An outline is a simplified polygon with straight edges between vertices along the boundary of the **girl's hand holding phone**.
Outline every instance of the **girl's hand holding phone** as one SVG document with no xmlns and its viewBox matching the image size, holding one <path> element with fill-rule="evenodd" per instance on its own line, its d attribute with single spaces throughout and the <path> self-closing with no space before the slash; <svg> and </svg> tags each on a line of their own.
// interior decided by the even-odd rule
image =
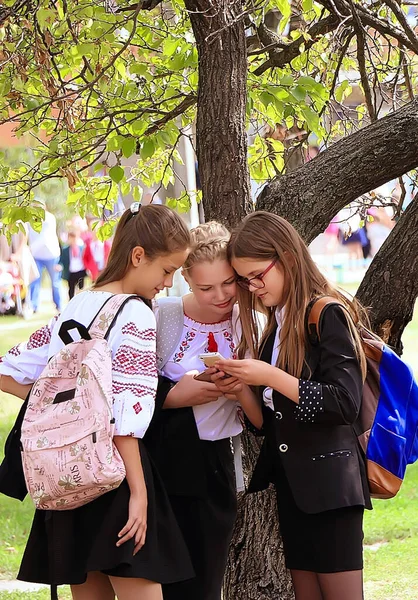
<svg viewBox="0 0 418 600">
<path fill-rule="evenodd" d="M 163 408 L 175 408 L 199 405 L 215 401 L 222 395 L 216 385 L 212 382 L 198 381 L 195 376 L 198 375 L 198 371 L 190 371 L 183 376 L 176 385 L 172 388 L 168 394 Z"/>
<path fill-rule="evenodd" d="M 217 371 L 216 372 L 214 368 L 214 373 L 211 377 L 212 381 L 222 393 L 225 396 L 229 399 L 236 399 L 236 394 L 238 394 L 242 391 L 243 385 L 241 381 L 235 377 L 227 376 L 229 377 L 225 378 L 225 372 L 221 371 Z"/>
<path fill-rule="evenodd" d="M 260 360 L 252 359 L 234 360 L 236 359 L 222 359 L 217 362 L 215 366 L 221 372 L 229 374 L 232 378 L 237 379 L 241 382 L 250 385 L 258 386 L 261 385 L 268 385 L 272 374 L 272 369 L 277 370 L 276 368 L 265 362 Z"/>
</svg>

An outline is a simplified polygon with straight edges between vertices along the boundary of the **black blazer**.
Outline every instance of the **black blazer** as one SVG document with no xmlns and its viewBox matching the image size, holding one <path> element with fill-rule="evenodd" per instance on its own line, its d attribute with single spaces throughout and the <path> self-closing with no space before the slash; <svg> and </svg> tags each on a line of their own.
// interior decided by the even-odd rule
<svg viewBox="0 0 418 600">
<path fill-rule="evenodd" d="M 283 394 L 273 391 L 274 412 L 263 404 L 264 425 L 263 430 L 265 437 L 249 488 L 249 492 L 265 489 L 275 479 L 273 467 L 278 458 L 284 470 L 297 506 L 306 513 L 317 513 L 342 507 L 361 505 L 371 509 L 364 459 L 353 428 L 360 409 L 363 385 L 361 372 L 349 330 L 344 310 L 337 305 L 329 305 L 323 311 L 320 326 L 320 340 L 317 346 L 308 345 L 305 358 L 307 364 L 300 380 L 307 379 L 321 384 L 323 411 L 315 415 L 313 422 L 302 422 L 297 406 Z M 270 363 L 275 335 L 274 331 L 269 338 L 260 357 L 264 361 Z M 313 374 L 309 378 L 309 367 Z"/>
</svg>

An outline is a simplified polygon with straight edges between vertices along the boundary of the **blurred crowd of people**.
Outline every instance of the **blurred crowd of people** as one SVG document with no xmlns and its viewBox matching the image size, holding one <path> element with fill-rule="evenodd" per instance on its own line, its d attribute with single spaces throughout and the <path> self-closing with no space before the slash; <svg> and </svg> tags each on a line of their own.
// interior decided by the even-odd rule
<svg viewBox="0 0 418 600">
<path fill-rule="evenodd" d="M 10 244 L 5 235 L 0 235 L 0 314 L 18 314 L 24 316 L 38 312 L 40 305 L 40 292 L 43 273 L 47 271 L 52 293 L 52 299 L 57 312 L 61 311 L 63 302 L 61 280 L 68 282 L 68 299 L 72 298 L 78 289 L 83 289 L 87 276 L 93 283 L 106 264 L 111 246 L 111 240 L 103 241 L 99 240 L 96 234 L 97 228 L 100 224 L 97 218 L 74 216 L 59 232 L 55 216 L 46 208 L 41 230 L 37 232 L 29 225 L 25 223 L 22 231 L 12 236 Z"/>
</svg>

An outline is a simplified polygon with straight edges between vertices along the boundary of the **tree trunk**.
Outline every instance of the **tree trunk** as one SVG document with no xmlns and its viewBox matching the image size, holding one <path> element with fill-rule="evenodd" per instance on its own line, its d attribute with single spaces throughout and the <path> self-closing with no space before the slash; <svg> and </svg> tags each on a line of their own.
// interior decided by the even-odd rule
<svg viewBox="0 0 418 600">
<path fill-rule="evenodd" d="M 356 296 L 364 306 L 370 307 L 370 316 L 373 329 L 390 345 L 401 355 L 402 349 L 401 337 L 406 326 L 412 318 L 414 305 L 418 294 L 418 197 L 409 206 L 374 259 L 362 281 Z"/>
<path fill-rule="evenodd" d="M 265 210 L 279 214 L 291 222 L 298 230 L 308 244 L 326 228 L 333 217 L 344 207 L 363 194 L 415 168 L 418 164 L 418 100 L 414 100 L 399 110 L 391 114 L 338 142 L 298 169 L 274 180 L 263 189 L 257 201 L 257 210 Z"/>
<path fill-rule="evenodd" d="M 243 10 L 241 3 L 230 0 L 185 0 L 186 7 L 189 11 L 199 56 L 199 73 L 197 127 L 197 152 L 199 173 L 203 195 L 203 204 L 206 222 L 214 218 L 228 226 L 236 226 L 250 209 L 250 186 L 247 159 L 247 137 L 245 125 L 247 88 L 247 62 L 244 23 L 239 17 Z"/>
<path fill-rule="evenodd" d="M 248 495 L 241 494 L 238 500 L 238 514 L 233 537 L 231 544 L 223 591 L 225 600 L 290 600 L 294 598 L 292 585 L 289 572 L 285 568 L 282 542 L 279 531 L 276 500 L 274 489 L 272 487 L 266 491 Z M 245 430 L 242 437 L 244 460 L 244 470 L 245 474 L 252 473 L 259 450 L 258 439 Z"/>
<path fill-rule="evenodd" d="M 251 210 L 249 177 L 247 160 L 246 107 L 247 60 L 245 34 L 243 20 L 236 20 L 242 9 L 241 3 L 228 0 L 184 0 L 189 11 L 199 54 L 199 75 L 197 129 L 197 151 L 199 171 L 203 194 L 203 203 L 206 221 L 215 219 L 230 227 L 236 225 Z M 289 600 L 293 597 L 289 578 L 284 567 L 283 556 L 278 529 L 274 496 L 272 491 L 239 499 L 239 513 L 231 548 L 224 589 L 224 600 L 266 600 L 270 598 Z M 257 442 L 246 437 L 246 471 L 251 472 L 258 451 Z"/>
</svg>

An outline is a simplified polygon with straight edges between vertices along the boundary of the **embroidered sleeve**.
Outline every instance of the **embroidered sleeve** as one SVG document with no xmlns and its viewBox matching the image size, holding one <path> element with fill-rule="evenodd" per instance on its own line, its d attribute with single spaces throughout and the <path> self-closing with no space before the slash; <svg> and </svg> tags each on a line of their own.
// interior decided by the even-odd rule
<svg viewBox="0 0 418 600">
<path fill-rule="evenodd" d="M 126 436 L 143 437 L 151 421 L 155 406 L 155 398 L 158 378 L 156 362 L 156 342 L 155 319 L 150 309 L 138 301 L 130 301 L 123 310 L 109 337 L 113 358 L 112 367 L 113 403 L 113 412 L 115 420 L 115 435 Z"/>
<path fill-rule="evenodd" d="M 299 404 L 295 405 L 296 420 L 303 422 L 314 422 L 316 415 L 324 411 L 323 402 L 322 387 L 320 383 L 299 379 Z"/>
<path fill-rule="evenodd" d="M 28 341 L 17 345 L 10 349 L 0 360 L 0 374 L 12 377 L 17 383 L 25 385 L 33 383 L 41 374 L 48 361 L 49 344 L 51 339 L 51 335 L 58 316 L 55 316 L 48 324 L 34 332 L 30 337 Z"/>
</svg>

